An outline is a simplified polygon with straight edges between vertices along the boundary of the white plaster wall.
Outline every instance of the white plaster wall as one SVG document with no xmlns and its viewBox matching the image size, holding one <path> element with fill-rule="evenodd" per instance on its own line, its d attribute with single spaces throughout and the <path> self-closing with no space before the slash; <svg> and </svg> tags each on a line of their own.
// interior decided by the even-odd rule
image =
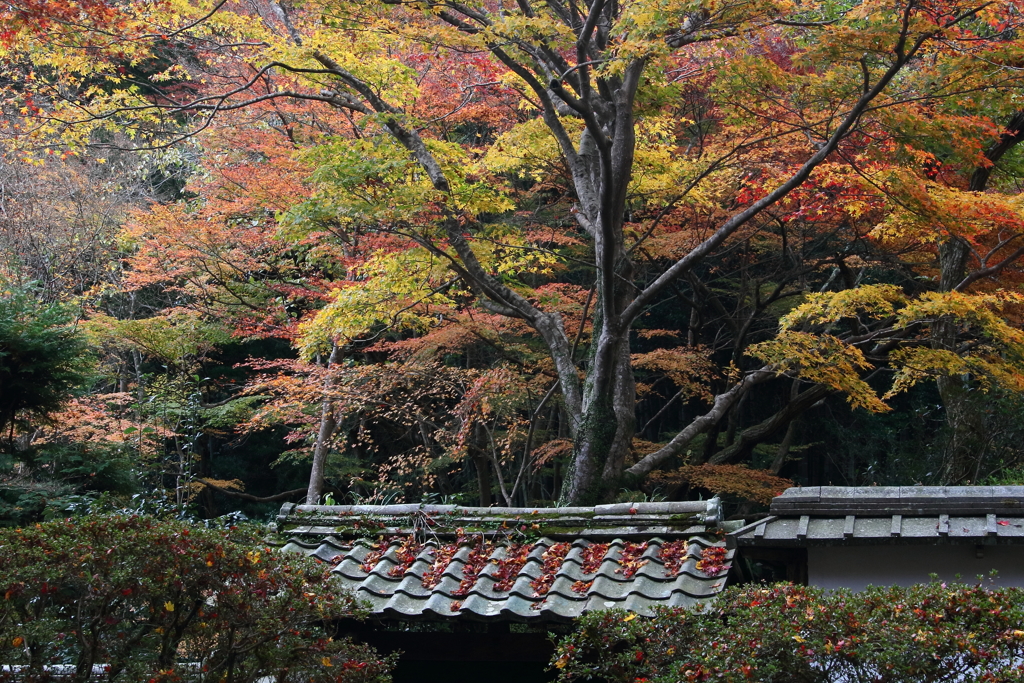
<svg viewBox="0 0 1024 683">
<path fill-rule="evenodd" d="M 983 558 L 978 559 L 974 545 L 945 545 L 881 546 L 829 546 L 808 548 L 808 581 L 810 585 L 830 589 L 844 587 L 859 591 L 869 585 L 907 585 L 928 582 L 931 574 L 937 574 L 942 581 L 953 581 L 958 573 L 962 582 L 975 583 L 979 574 L 987 576 L 993 568 L 999 572 L 993 584 L 999 586 L 1024 586 L 1024 546 L 983 546 Z"/>
</svg>

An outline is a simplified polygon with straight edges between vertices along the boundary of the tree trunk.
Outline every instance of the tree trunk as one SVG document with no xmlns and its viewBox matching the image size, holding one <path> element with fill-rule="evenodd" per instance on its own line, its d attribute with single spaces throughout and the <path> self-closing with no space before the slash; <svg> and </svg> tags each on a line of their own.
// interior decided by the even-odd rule
<svg viewBox="0 0 1024 683">
<path fill-rule="evenodd" d="M 608 79 L 602 106 L 594 108 L 584 116 L 588 125 L 580 137 L 578 155 L 573 149 L 563 150 L 571 160 L 570 167 L 580 205 L 576 217 L 595 242 L 596 271 L 593 337 L 590 349 L 588 374 L 584 387 L 572 458 L 560 497 L 561 505 L 592 504 L 609 498 L 618 486 L 636 428 L 635 406 L 636 392 L 631 360 L 629 333 L 631 320 L 623 320 L 622 314 L 633 301 L 633 266 L 623 233 L 627 192 L 633 165 L 636 138 L 633 102 L 646 61 L 636 60 L 625 68 L 621 76 Z"/>
<path fill-rule="evenodd" d="M 631 364 L 628 336 L 622 335 L 610 354 L 612 362 L 606 373 L 592 372 L 584 387 L 584 413 L 577 432 L 571 461 L 562 488 L 560 505 L 592 504 L 608 499 L 614 492 L 621 478 L 626 456 L 629 451 L 635 431 L 635 381 Z"/>
<path fill-rule="evenodd" d="M 984 413 L 974 381 L 970 376 L 945 375 L 937 377 L 936 384 L 945 410 L 946 420 L 950 435 L 943 457 L 939 480 L 945 484 L 956 484 L 966 481 L 973 469 L 973 462 L 980 454 L 977 450 L 983 445 L 984 425 Z M 961 237 L 954 237 L 941 245 L 939 251 L 941 271 L 940 291 L 949 292 L 966 277 L 969 249 L 967 244 Z M 932 328 L 932 348 L 955 351 L 957 346 L 957 320 L 947 316 L 936 320 Z"/>
<path fill-rule="evenodd" d="M 334 402 L 330 397 L 330 372 L 337 358 L 338 346 L 335 341 L 327 365 L 327 375 L 324 380 L 324 398 L 321 408 L 321 418 L 313 453 L 313 459 L 309 483 L 306 496 L 306 505 L 317 505 L 323 489 L 325 464 L 330 448 L 330 444 L 337 427 Z"/>
<path fill-rule="evenodd" d="M 796 430 L 800 415 L 791 420 L 788 425 L 782 441 L 779 445 L 772 463 L 769 469 L 772 474 L 778 476 L 786 462 L 787 458 L 796 435 Z M 800 392 L 800 382 L 795 378 L 791 384 L 790 397 L 790 402 L 796 400 Z"/>
<path fill-rule="evenodd" d="M 969 481 L 985 446 L 985 411 L 984 398 L 977 389 L 976 382 L 969 376 L 944 375 L 937 378 L 937 387 L 945 409 L 950 438 L 944 453 L 940 476 L 943 484 L 954 484 Z M 940 276 L 940 291 L 949 292 L 958 288 L 968 275 L 970 245 L 960 236 L 954 236 L 939 246 Z M 969 190 L 976 192 L 985 192 L 995 163 L 1019 142 L 1024 132 L 1024 112 L 1017 112 L 1012 118 L 998 140 L 987 150 L 985 156 L 990 163 L 975 170 L 970 179 Z M 954 351 L 957 346 L 957 324 L 954 319 L 948 317 L 937 320 L 933 326 L 931 344 L 933 348 Z"/>
</svg>

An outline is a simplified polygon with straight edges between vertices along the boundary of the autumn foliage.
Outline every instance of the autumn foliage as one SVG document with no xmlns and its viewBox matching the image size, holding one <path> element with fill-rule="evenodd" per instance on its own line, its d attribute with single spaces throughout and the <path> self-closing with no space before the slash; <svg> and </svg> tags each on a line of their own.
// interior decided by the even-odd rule
<svg viewBox="0 0 1024 683">
<path fill-rule="evenodd" d="M 55 298 L 78 296 L 104 371 L 96 395 L 135 394 L 132 421 L 152 430 L 147 448 L 172 463 L 152 477 L 182 505 L 202 482 L 240 478 L 214 470 L 226 444 L 275 440 L 277 472 L 308 470 L 308 502 L 327 496 L 377 501 L 445 496 L 479 504 L 586 503 L 658 492 L 658 481 L 699 486 L 764 503 L 787 479 L 874 481 L 896 456 L 844 453 L 844 464 L 817 465 L 851 425 L 896 423 L 895 413 L 936 437 L 885 475 L 893 480 L 955 483 L 1005 478 L 1023 463 L 1010 418 L 985 405 L 993 400 L 1011 411 L 1024 383 L 1021 217 L 1021 12 L 1014 1 L 710 2 L 469 3 L 171 1 L 110 3 L 90 2 L 13 5 L 0 13 L 7 159 L 38 171 L 17 176 L 54 200 L 43 213 L 21 189 L 5 219 L 11 245 L 33 245 L 23 234 L 35 210 L 53 224 L 31 265 L 4 258 L 8 278 L 56 267 L 47 286 Z M 94 441 L 127 443 L 112 407 Z M 85 256 L 114 266 L 69 265 L 64 252 L 80 242 Z M 83 201 L 81 183 L 102 178 L 106 195 Z M 812 427 L 828 411 L 828 446 Z M 118 215 L 116 239 L 97 213 Z M 942 405 L 920 420 L 912 406 Z M 144 162 L 127 164 L 122 150 L 134 150 Z M 97 224 L 95 240 L 73 239 Z"/>
<path fill-rule="evenodd" d="M 0 584 L 0 657 L 5 663 L 0 680 L 32 683 L 56 680 L 89 681 L 100 671 L 105 680 L 212 681 L 255 681 L 270 675 L 280 680 L 386 683 L 394 661 L 331 633 L 330 619 L 358 617 L 361 612 L 354 599 L 332 585 L 316 562 L 263 547 L 253 533 L 235 529 L 213 530 L 137 517 L 88 517 L 0 531 L 0 558 L 5 569 Z"/>
<path fill-rule="evenodd" d="M 832 591 L 786 585 L 728 588 L 715 603 L 693 612 L 662 609 L 650 620 L 619 610 L 589 613 L 580 619 L 579 628 L 559 643 L 553 661 L 561 682 L 603 679 L 612 683 L 634 683 L 638 681 L 779 681 L 820 682 L 850 680 L 899 681 L 1018 681 L 1024 654 L 1020 588 L 991 589 L 975 586 L 932 583 L 908 588 L 870 588 L 862 592 Z"/>
<path fill-rule="evenodd" d="M 693 487 L 709 490 L 715 494 L 727 494 L 765 505 L 769 504 L 774 497 L 780 495 L 787 488 L 793 485 L 793 481 L 772 475 L 762 470 L 753 470 L 743 465 L 718 465 L 704 464 L 700 465 L 685 466 L 675 471 L 659 472 L 652 475 L 652 482 L 656 485 L 672 485 L 687 484 Z"/>
</svg>

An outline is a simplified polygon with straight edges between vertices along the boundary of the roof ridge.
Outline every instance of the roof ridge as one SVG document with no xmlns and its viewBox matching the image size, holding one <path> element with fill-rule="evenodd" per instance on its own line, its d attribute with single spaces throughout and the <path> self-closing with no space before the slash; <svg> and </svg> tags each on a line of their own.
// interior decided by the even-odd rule
<svg viewBox="0 0 1024 683">
<path fill-rule="evenodd" d="M 1018 513 L 1024 510 L 1024 486 L 872 486 L 850 487 L 823 486 L 819 487 L 796 487 L 788 489 L 771 502 L 771 515 L 783 516 L 814 515 L 818 516 L 851 514 L 865 516 L 882 516 L 896 514 L 920 515 L 969 513 L 980 514 Z"/>
<path fill-rule="evenodd" d="M 278 532 L 299 536 L 324 536 L 329 534 L 342 538 L 353 538 L 412 534 L 422 541 L 430 537 L 453 536 L 521 536 L 528 538 L 546 536 L 552 539 L 579 538 L 631 538 L 656 536 L 671 537 L 687 536 L 719 530 L 724 519 L 720 499 L 716 497 L 709 500 L 697 501 L 618 503 L 590 507 L 532 508 L 493 507 L 489 508 L 413 504 L 372 506 L 362 505 L 311 506 L 288 503 L 283 505 L 277 518 Z"/>
</svg>

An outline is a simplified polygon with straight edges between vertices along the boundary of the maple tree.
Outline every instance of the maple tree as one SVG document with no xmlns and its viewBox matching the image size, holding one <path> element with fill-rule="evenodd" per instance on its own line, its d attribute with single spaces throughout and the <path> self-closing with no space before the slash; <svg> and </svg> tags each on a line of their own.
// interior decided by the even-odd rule
<svg viewBox="0 0 1024 683">
<path fill-rule="evenodd" d="M 688 465 L 674 471 L 661 471 L 653 473 L 652 479 L 660 483 L 664 483 L 677 487 L 684 483 L 709 490 L 717 494 L 733 494 L 743 499 L 769 506 L 772 499 L 794 484 L 792 481 L 775 476 L 763 470 L 752 470 L 743 465 L 714 465 L 706 463 L 702 465 Z"/>
<path fill-rule="evenodd" d="M 1012 2 L 708 3 L 639 0 L 629 3 L 426 3 L 169 3 L 150 10 L 136 4 L 82 5 L 74 22 L 61 15 L 37 27 L 14 21 L 3 39 L 11 64 L 7 98 L 24 106 L 7 124 L 23 155 L 34 157 L 114 132 L 155 148 L 207 130 L 219 179 L 204 186 L 201 205 L 165 206 L 137 219 L 129 233 L 140 249 L 133 263 L 135 284 L 172 286 L 206 316 L 234 316 L 239 334 L 277 334 L 293 340 L 306 361 L 326 371 L 292 414 L 316 432 L 308 500 L 320 497 L 325 457 L 345 421 L 371 418 L 372 391 L 347 404 L 335 395 L 347 381 L 331 369 L 384 352 L 413 369 L 428 355 L 467 354 L 479 343 L 496 349 L 486 372 L 453 379 L 460 391 L 432 403 L 457 419 L 418 438 L 423 453 L 490 460 L 507 503 L 515 476 L 569 453 L 559 501 L 581 503 L 611 497 L 622 483 L 678 460 L 703 439 L 701 459 L 719 466 L 739 460 L 833 393 L 846 395 L 853 407 L 885 412 L 888 398 L 927 378 L 937 378 L 955 431 L 971 420 L 957 392 L 1021 385 L 1018 297 L 1012 290 L 1020 252 L 1020 211 L 1015 191 L 1020 18 Z M 741 429 L 746 398 L 769 381 L 790 388 L 781 406 L 755 425 Z M 672 402 L 687 408 L 688 418 L 639 452 L 637 436 L 652 434 Z M 958 445 L 943 476 L 951 482 L 969 477 Z M 636 418 L 647 400 L 658 407 L 642 425 Z M 777 474 L 790 449 L 780 445 L 772 470 Z M 893 372 L 892 386 L 878 389 L 882 370 Z M 666 306 L 686 312 L 667 321 Z"/>
</svg>

